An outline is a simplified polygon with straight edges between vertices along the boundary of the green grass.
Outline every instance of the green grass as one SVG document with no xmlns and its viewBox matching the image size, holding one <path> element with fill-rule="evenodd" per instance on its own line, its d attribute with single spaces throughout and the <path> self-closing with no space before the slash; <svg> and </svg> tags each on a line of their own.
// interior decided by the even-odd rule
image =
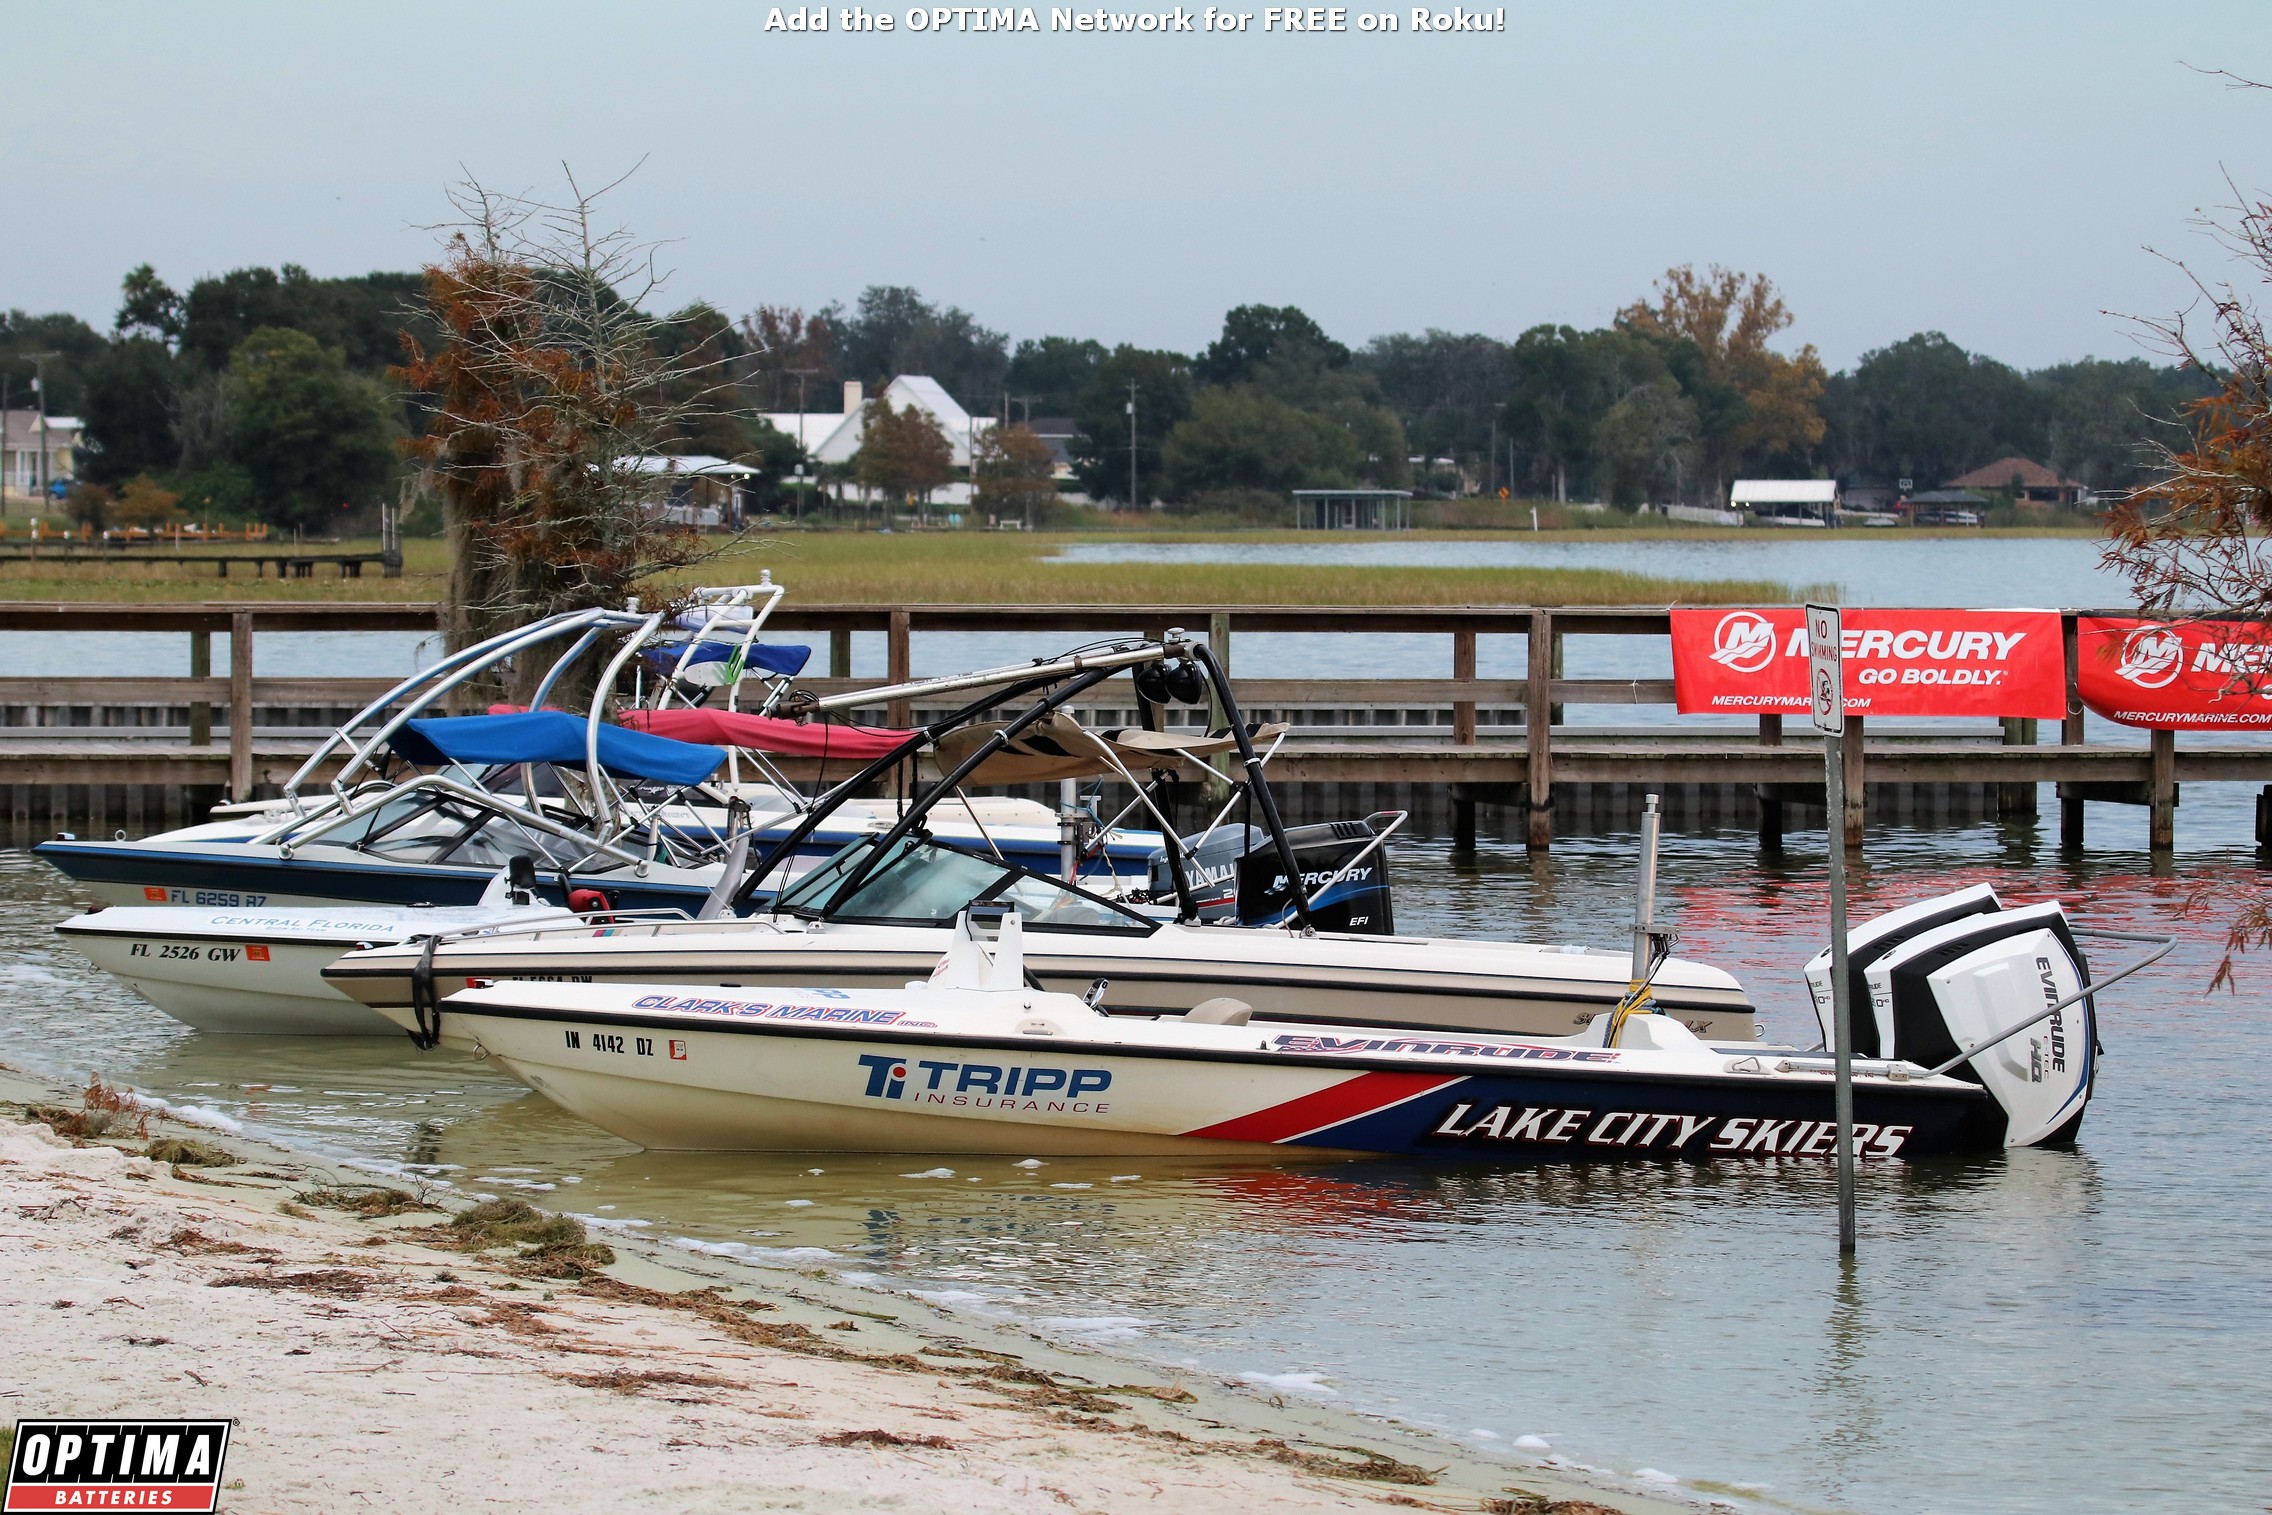
<svg viewBox="0 0 2272 1515">
<path fill-rule="evenodd" d="M 877 534 L 800 532 L 743 544 L 684 579 L 717 582 L 754 578 L 759 568 L 770 569 L 802 604 L 1253 604 L 1312 605 L 1624 604 L 1787 602 L 1799 591 L 1779 582 L 1680 580 L 1595 569 L 1393 568 L 1258 564 L 1072 563 L 1054 560 L 1059 548 L 1094 534 L 942 532 Z M 1261 534 L 1169 534 L 1160 540 L 1250 542 L 1269 539 Z"/>
<path fill-rule="evenodd" d="M 719 556 L 672 578 L 675 583 L 741 581 L 770 568 L 801 604 L 1292 604 L 1347 605 L 1791 603 L 1810 587 L 1763 580 L 1672 579 L 1595 569 L 1390 568 L 1268 564 L 1068 563 L 1054 556 L 1066 545 L 1089 541 L 1254 544 L 1287 542 L 1428 541 L 1761 540 L 1758 530 L 1657 525 L 1555 532 L 1419 531 L 1394 535 L 1205 529 L 1159 521 L 1142 530 L 1118 525 L 1080 531 L 1021 533 L 962 531 L 873 533 L 793 530 L 721 544 Z M 146 563 L 124 552 L 102 562 L 0 563 L 0 600 L 181 602 L 208 600 L 433 602 L 445 589 L 449 562 L 441 540 L 410 539 L 403 577 L 343 579 L 327 566 L 308 579 L 252 578 L 243 564 L 222 580 L 211 565 Z M 2091 528 L 1927 533 L 1856 530 L 1810 533 L 1806 539 L 1899 540 L 1920 534 L 1964 537 L 2096 534 Z M 376 541 L 353 541 L 310 551 L 376 551 Z"/>
</svg>

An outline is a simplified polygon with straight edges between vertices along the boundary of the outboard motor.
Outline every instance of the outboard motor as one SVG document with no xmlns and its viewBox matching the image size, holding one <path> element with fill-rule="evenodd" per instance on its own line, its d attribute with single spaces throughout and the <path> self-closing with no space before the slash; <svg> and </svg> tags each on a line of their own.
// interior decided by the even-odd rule
<svg viewBox="0 0 2272 1515">
<path fill-rule="evenodd" d="M 1380 832 L 1371 821 L 1337 821 L 1289 828 L 1287 834 L 1302 874 L 1300 888 L 1313 894 L 1347 868 L 1347 872 L 1312 900 L 1310 914 L 1319 930 L 1382 935 L 1394 934 L 1388 848 L 1373 845 Z M 1197 837 L 1185 838 L 1186 867 L 1201 921 L 1233 921 L 1246 926 L 1278 925 L 1292 918 L 1293 895 L 1274 844 L 1262 827 L 1220 825 L 1202 846 Z M 1173 901 L 1176 893 L 1164 848 L 1150 856 L 1150 891 L 1154 900 Z"/>
<path fill-rule="evenodd" d="M 1890 1042 L 1878 1054 L 1931 1068 L 2085 990 L 2090 972 L 2059 902 L 1960 917 L 1916 934 L 1874 959 L 1866 974 L 1872 1017 Z M 2094 1000 L 2088 995 L 2021 1028 L 1947 1071 L 1950 1075 L 1982 1084 L 2007 1114 L 2006 1146 L 2043 1145 L 2071 1140 L 2088 1102 L 2095 1072 L 2096 1029 Z"/>
<path fill-rule="evenodd" d="M 1927 931 L 1956 920 L 2001 911 L 2002 905 L 1992 886 L 1984 884 L 1917 902 L 1880 915 L 1848 931 L 1849 1003 L 1854 1007 L 1853 1052 L 1858 1057 L 1891 1056 L 1892 1026 L 1863 1010 L 1871 1004 L 1867 974 L 1871 966 L 1906 942 Z M 1826 1048 L 1834 1044 L 1834 1012 L 1831 981 L 1831 953 L 1828 946 L 1806 964 L 1804 972 Z"/>
</svg>

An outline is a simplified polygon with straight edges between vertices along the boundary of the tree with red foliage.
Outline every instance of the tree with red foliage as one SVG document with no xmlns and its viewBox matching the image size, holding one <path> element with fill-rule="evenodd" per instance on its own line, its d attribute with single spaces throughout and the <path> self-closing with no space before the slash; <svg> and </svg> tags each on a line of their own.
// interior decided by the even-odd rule
<svg viewBox="0 0 2272 1515">
<path fill-rule="evenodd" d="M 621 606 L 641 581 L 712 555 L 694 531 L 671 524 L 662 508 L 662 477 L 639 464 L 700 416 L 716 380 L 706 380 L 707 357 L 671 358 L 657 339 L 663 322 L 641 311 L 663 284 L 651 248 L 595 224 L 600 194 L 583 192 L 570 177 L 570 198 L 557 205 L 462 184 L 450 197 L 463 218 L 446 229 L 442 258 L 424 270 L 425 303 L 442 333 L 431 346 L 404 332 L 405 360 L 392 377 L 430 399 L 433 413 L 425 432 L 405 445 L 441 502 L 454 561 L 442 615 L 445 638 L 453 651 L 537 618 L 572 609 Z"/>
</svg>

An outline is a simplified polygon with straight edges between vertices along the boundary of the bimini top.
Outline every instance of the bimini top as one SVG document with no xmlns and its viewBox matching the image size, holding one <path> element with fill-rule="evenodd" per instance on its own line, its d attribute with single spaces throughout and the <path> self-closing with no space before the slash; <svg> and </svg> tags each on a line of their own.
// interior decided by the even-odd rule
<svg viewBox="0 0 2272 1515">
<path fill-rule="evenodd" d="M 907 729 L 858 727 L 816 721 L 806 722 L 706 707 L 681 707 L 664 709 L 625 711 L 620 718 L 625 726 L 686 742 L 720 743 L 772 754 L 869 761 L 889 754 L 917 733 Z"/>
<path fill-rule="evenodd" d="M 409 762 L 426 767 L 444 764 L 548 763 L 581 766 L 587 762 L 587 738 L 593 734 L 585 718 L 560 711 L 542 711 L 409 720 L 391 739 L 391 749 Z M 726 759 L 723 750 L 602 723 L 596 730 L 597 756 L 602 767 L 615 774 L 684 786 L 705 781 Z"/>
<path fill-rule="evenodd" d="M 813 651 L 809 646 L 742 641 L 739 637 L 711 637 L 695 642 L 690 653 L 686 639 L 659 642 L 642 649 L 641 656 L 658 675 L 676 675 L 688 682 L 707 687 L 738 681 L 744 671 L 754 671 L 762 675 L 795 677 L 809 661 Z"/>
</svg>

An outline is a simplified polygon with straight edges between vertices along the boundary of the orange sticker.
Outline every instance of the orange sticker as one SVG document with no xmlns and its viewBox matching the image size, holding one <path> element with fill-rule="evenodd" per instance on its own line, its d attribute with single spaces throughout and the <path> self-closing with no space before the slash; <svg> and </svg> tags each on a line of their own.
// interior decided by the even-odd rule
<svg viewBox="0 0 2272 1515">
<path fill-rule="evenodd" d="M 672 1039 L 669 1043 L 669 1057 L 674 1060 L 687 1060 L 687 1044 L 684 1040 Z"/>
<path fill-rule="evenodd" d="M 146 901 L 164 903 L 168 897 L 166 888 L 155 886 L 144 886 L 143 893 Z"/>
<path fill-rule="evenodd" d="M 248 961 L 265 962 L 270 961 L 270 949 L 267 945 L 257 944 L 248 944 L 245 950 Z"/>
</svg>

